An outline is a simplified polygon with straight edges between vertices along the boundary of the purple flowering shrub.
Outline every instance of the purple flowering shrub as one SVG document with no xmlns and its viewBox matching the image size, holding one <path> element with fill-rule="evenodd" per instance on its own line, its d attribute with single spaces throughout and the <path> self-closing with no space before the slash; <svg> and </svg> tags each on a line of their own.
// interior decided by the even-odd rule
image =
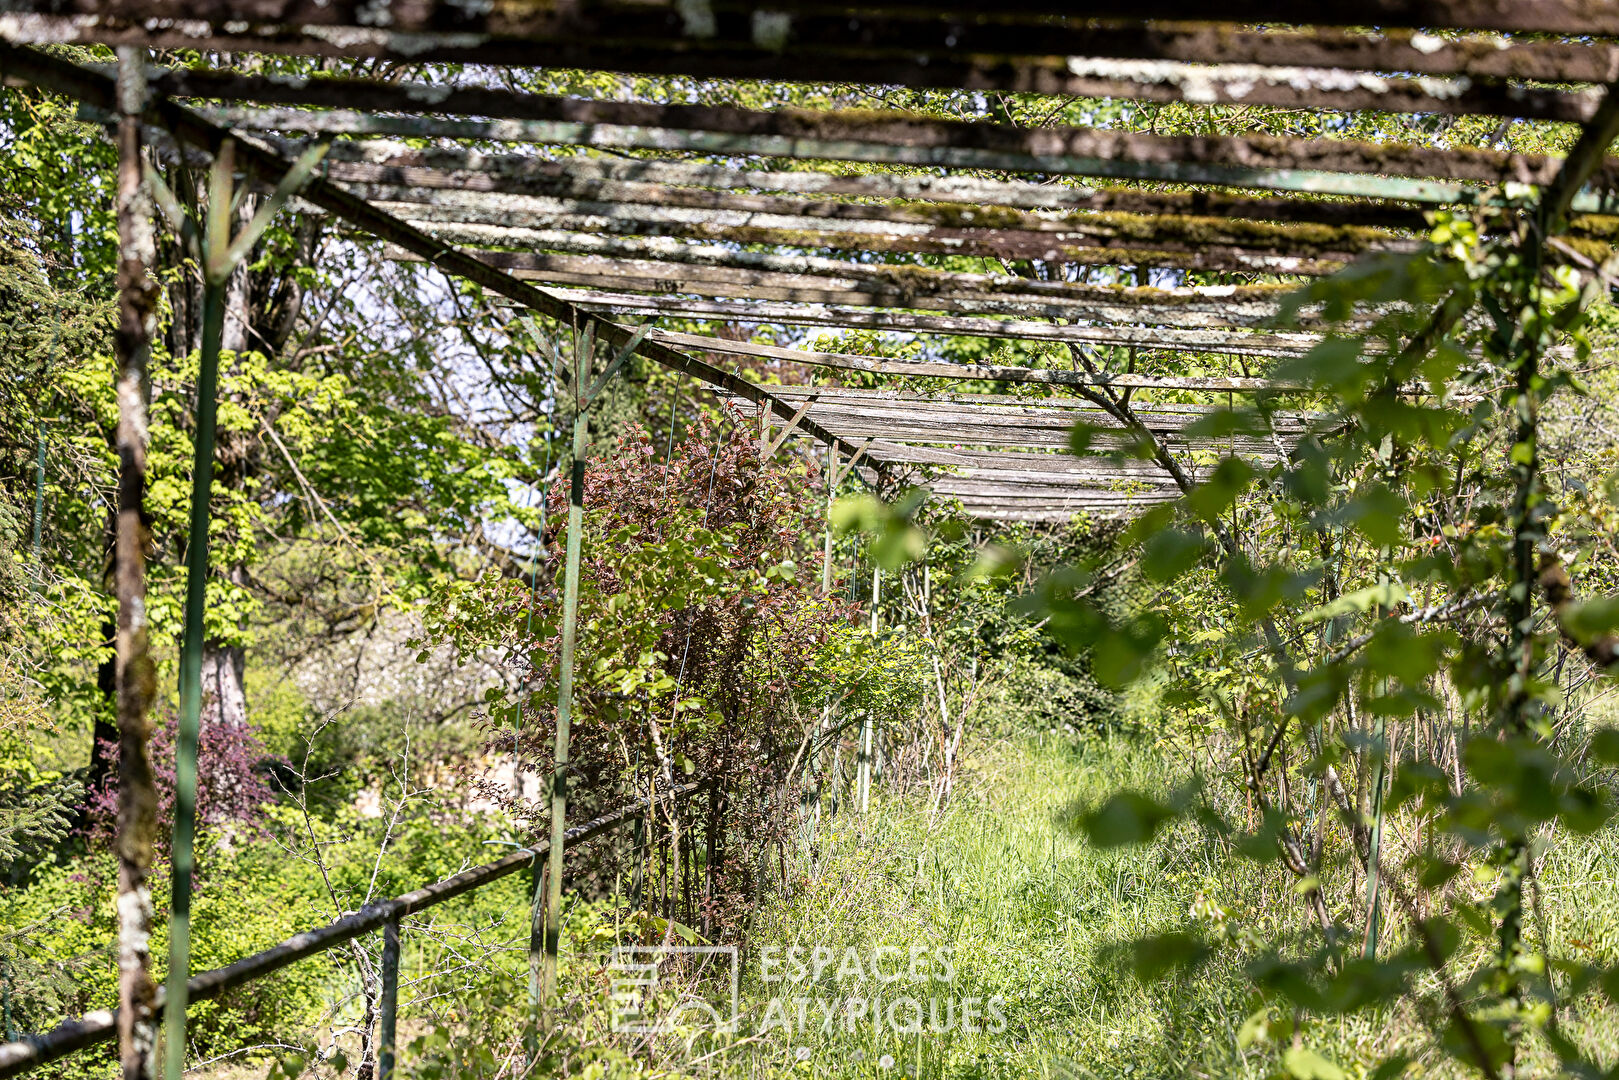
<svg viewBox="0 0 1619 1080">
<path fill-rule="evenodd" d="M 197 819 L 199 828 L 231 827 L 237 831 L 261 832 L 264 806 L 276 797 L 267 779 L 268 768 L 285 762 L 268 751 L 253 725 L 204 724 L 200 732 L 198 754 Z M 156 714 L 149 749 L 159 801 L 158 858 L 167 859 L 175 795 L 175 753 L 176 717 L 167 712 Z M 113 766 L 105 780 L 88 791 L 86 836 L 94 848 L 109 849 L 116 833 L 119 747 L 109 740 L 102 748 Z"/>
</svg>

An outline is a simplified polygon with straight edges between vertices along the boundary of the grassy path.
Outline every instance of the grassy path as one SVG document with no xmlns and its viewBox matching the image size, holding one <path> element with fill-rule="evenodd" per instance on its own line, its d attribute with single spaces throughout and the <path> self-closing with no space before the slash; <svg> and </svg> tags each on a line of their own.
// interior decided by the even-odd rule
<svg viewBox="0 0 1619 1080">
<path fill-rule="evenodd" d="M 1095 1078 L 1279 1076 L 1286 1043 L 1251 1037 L 1265 1012 L 1243 969 L 1244 961 L 1301 928 L 1304 911 L 1287 874 L 1227 855 L 1222 844 L 1184 821 L 1148 845 L 1103 851 L 1091 847 L 1070 828 L 1077 811 L 1124 787 L 1164 793 L 1183 779 L 1152 747 L 1133 742 L 1090 742 L 1080 749 L 1001 745 L 972 761 L 972 780 L 937 819 L 910 799 L 877 805 L 864 823 L 849 814 L 826 821 L 804 853 L 799 889 L 763 914 L 758 955 L 743 960 L 743 1033 L 770 1028 L 747 1047 L 703 1062 L 705 1075 L 762 1077 Z M 1618 932 L 1619 827 L 1590 837 L 1562 837 L 1540 866 L 1546 934 L 1585 955 L 1612 955 Z M 1385 1055 L 1403 1052 L 1413 1059 L 1409 1076 L 1457 1076 L 1454 1063 L 1435 1053 L 1431 1032 L 1410 1002 L 1393 1011 L 1301 1018 L 1301 1038 L 1353 1078 L 1367 1077 Z M 1129 942 L 1190 924 L 1234 944 L 1148 985 L 1135 979 Z M 1619 1008 L 1588 998 L 1565 1011 L 1561 1030 L 1601 1060 L 1619 1060 Z M 886 982 L 869 961 L 883 945 L 889 960 L 948 947 L 949 980 Z M 759 957 L 795 947 L 831 953 L 819 979 L 765 981 Z M 891 1017 L 885 1007 L 906 996 L 927 1002 L 921 1031 L 901 1031 L 916 1011 L 902 1003 Z M 1357 896 L 1355 870 L 1339 862 L 1325 873 Z M 874 1025 L 869 1006 L 850 1024 L 849 999 L 885 1002 Z M 809 999 L 802 1026 L 792 1008 L 770 1010 L 783 997 Z M 1487 965 L 1489 941 L 1475 943 L 1463 967 Z M 1384 948 L 1395 949 L 1401 931 L 1391 925 Z M 1548 1065 L 1542 1051 L 1533 1051 L 1526 1065 Z M 1336 913 L 1353 927 L 1359 914 L 1347 909 Z M 850 952 L 863 970 L 843 969 Z M 785 1012 L 788 1024 L 763 1022 Z"/>
<path fill-rule="evenodd" d="M 771 1028 L 743 1071 L 747 1074 L 793 1073 L 829 1076 L 1028 1077 L 1195 1075 L 1197 1059 L 1224 1075 L 1242 1068 L 1232 1037 L 1246 1015 L 1239 990 L 1224 994 L 1206 976 L 1196 996 L 1163 985 L 1144 987 L 1124 973 L 1126 962 L 1108 954 L 1108 943 L 1178 926 L 1221 871 L 1207 848 L 1166 842 L 1140 849 L 1098 853 L 1068 829 L 1072 808 L 1124 785 L 1151 788 L 1167 783 L 1162 765 L 1148 752 L 1098 746 L 1082 751 L 1003 746 L 973 763 L 974 778 L 938 819 L 910 801 L 875 807 L 864 824 L 847 814 L 825 821 L 805 859 L 799 891 L 763 915 L 760 956 L 744 962 L 744 1031 Z M 933 964 L 930 979 L 913 980 L 908 966 L 919 949 L 924 967 L 947 947 L 947 965 Z M 797 946 L 809 972 L 796 981 L 788 949 Z M 783 978 L 766 982 L 759 960 L 773 955 L 780 961 L 767 971 Z M 817 946 L 824 961 L 819 980 L 811 978 Z M 795 998 L 809 999 L 801 1028 Z"/>
</svg>

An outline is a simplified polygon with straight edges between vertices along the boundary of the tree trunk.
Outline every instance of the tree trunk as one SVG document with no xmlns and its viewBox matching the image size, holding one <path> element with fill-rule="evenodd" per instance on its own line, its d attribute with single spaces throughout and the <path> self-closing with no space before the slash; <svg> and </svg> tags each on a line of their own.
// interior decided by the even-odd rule
<svg viewBox="0 0 1619 1080">
<path fill-rule="evenodd" d="M 103 789 L 113 769 L 112 747 L 118 742 L 119 733 L 116 721 L 118 706 L 118 655 L 116 650 L 119 627 L 117 612 L 103 619 L 101 641 L 107 650 L 98 666 L 96 680 L 100 698 L 93 722 L 88 771 L 85 784 L 86 800 L 80 812 L 80 825 L 85 824 L 89 805 L 88 794 Z M 103 589 L 117 596 L 119 508 L 115 507 L 108 514 L 106 534 L 106 555 L 103 573 Z M 122 458 L 123 432 L 115 431 L 114 446 Z"/>
<path fill-rule="evenodd" d="M 247 723 L 247 706 L 243 682 L 245 665 L 245 650 L 242 645 L 215 640 L 205 641 L 202 662 L 203 724 L 224 724 L 240 728 Z"/>
</svg>

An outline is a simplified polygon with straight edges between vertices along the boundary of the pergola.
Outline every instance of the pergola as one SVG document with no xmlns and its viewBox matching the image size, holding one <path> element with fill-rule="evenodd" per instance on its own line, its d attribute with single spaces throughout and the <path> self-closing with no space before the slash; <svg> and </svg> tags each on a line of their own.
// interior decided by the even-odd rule
<svg viewBox="0 0 1619 1080">
<path fill-rule="evenodd" d="M 1285 457 L 1316 419 L 1271 404 L 1302 389 L 1263 372 L 1321 342 L 1326 329 L 1308 309 L 1297 328 L 1275 326 L 1282 294 L 1367 254 L 1414 250 L 1432 209 L 1513 210 L 1504 185 L 1536 185 L 1560 230 L 1546 258 L 1587 267 L 1607 261 L 1619 229 L 1619 161 L 1605 154 L 1619 127 L 1619 3 L 1614 0 L 1258 0 L 1210 24 L 1207 5 L 1174 0 L 966 3 L 699 0 L 5 0 L 0 20 L 3 77 L 71 95 L 118 131 L 124 237 L 120 342 L 127 377 L 149 334 L 150 235 L 137 220 L 142 154 L 222 156 L 261 185 L 384 241 L 394 257 L 425 262 L 608 346 L 691 376 L 756 412 L 766 453 L 797 433 L 827 446 L 829 477 L 861 467 L 875 484 L 919 481 L 982 520 L 1061 521 L 1080 511 L 1116 516 L 1181 496 L 1221 454 L 1265 462 Z M 1570 122 L 1584 128 L 1568 157 L 1253 135 L 1168 135 L 1079 126 L 1016 126 L 1009 116 L 961 121 L 890 110 L 763 108 L 595 100 L 506 90 L 491 73 L 503 68 L 568 68 L 642 75 L 831 84 L 1389 114 Z M 148 66 L 146 49 L 372 59 L 399 64 L 469 64 L 457 81 L 428 83 Z M 748 330 L 704 336 L 658 328 L 663 317 L 755 326 L 903 331 L 928 345 L 918 359 L 846 354 L 754 342 Z M 736 374 L 739 362 L 872 375 L 986 381 L 1038 389 L 1044 397 L 762 384 Z M 143 653 L 137 483 L 120 504 L 120 670 Z M 936 347 L 950 337 L 1054 345 L 1073 361 L 1067 368 L 950 362 Z M 1195 424 L 1223 399 L 1263 402 L 1272 420 L 1265 435 L 1205 436 Z M 1229 357 L 1225 374 L 1136 371 L 1137 355 Z M 61 43 L 117 45 L 117 66 L 75 65 L 39 48 Z M 1106 429 L 1089 457 L 1064 453 L 1076 422 Z M 143 422 L 137 393 L 124 405 L 126 471 Z M 551 889 L 559 889 L 564 805 L 555 805 Z M 1186 285 L 1184 271 L 1235 276 L 1236 284 Z M 559 779 L 566 761 L 566 689 L 559 699 Z M 979 269 L 939 268 L 926 257 L 976 257 Z M 1146 441 L 1148 458 L 1123 461 L 1105 451 Z M 570 586 L 578 562 L 576 498 L 569 544 Z M 1440 309 L 1426 332 L 1442 335 L 1459 315 Z M 120 724 L 145 707 L 120 689 Z M 1105 283 L 1065 268 L 1117 268 Z M 588 369 L 571 383 L 583 401 Z"/>
</svg>

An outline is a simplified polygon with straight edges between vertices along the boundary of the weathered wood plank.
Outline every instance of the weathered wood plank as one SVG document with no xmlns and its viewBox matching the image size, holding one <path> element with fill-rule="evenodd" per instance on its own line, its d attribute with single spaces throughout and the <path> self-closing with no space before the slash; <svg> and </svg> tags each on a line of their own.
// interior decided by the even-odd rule
<svg viewBox="0 0 1619 1080">
<path fill-rule="evenodd" d="M 878 405 L 904 403 L 923 407 L 978 406 L 1049 411 L 1078 411 L 1108 416 L 1093 403 L 1080 396 L 1046 396 L 968 393 L 937 391 L 922 392 L 888 388 L 814 387 L 787 385 L 772 385 L 767 388 L 774 395 L 789 400 L 812 398 L 823 404 Z M 1135 410 L 1141 416 L 1176 416 L 1199 417 L 1231 410 L 1226 404 L 1209 405 L 1176 403 L 1161 405 L 1149 405 Z M 1276 411 L 1270 415 L 1273 423 L 1299 426 L 1323 419 L 1325 414 Z"/>
<path fill-rule="evenodd" d="M 1084 57 L 1362 69 L 1366 71 L 1578 82 L 1606 82 L 1616 69 L 1613 49 L 1582 44 L 1599 31 L 1588 5 L 1473 5 L 1474 18 L 1457 17 L 1458 6 L 1409 5 L 1403 17 L 1386 5 L 1338 4 L 1355 12 L 1348 25 L 1378 27 L 1376 34 L 1323 29 L 1282 32 L 1208 22 L 1208 8 L 1189 10 L 1170 25 L 1145 22 L 1155 9 L 1128 6 L 1120 23 L 1097 22 L 1069 6 L 1053 5 L 1034 34 L 1017 11 L 976 7 L 866 5 L 854 19 L 846 11 L 777 2 L 769 10 L 789 16 L 762 37 L 751 4 L 715 2 L 701 40 L 691 41 L 688 14 L 676 3 L 525 5 L 478 8 L 452 4 L 392 5 L 386 26 L 362 0 L 304 0 L 298 4 L 255 1 L 250 8 L 224 0 L 69 0 L 11 0 L 8 32 L 29 43 L 143 44 L 153 48 L 283 52 L 350 57 L 383 57 L 412 63 L 445 62 L 588 68 L 716 77 L 903 83 L 902 71 L 942 64 L 944 84 L 991 90 L 955 80 L 952 58 Z M 1578 35 L 1582 43 L 1441 37 L 1411 31 L 1429 27 L 1535 31 L 1549 17 L 1574 23 L 1552 32 Z M 1274 17 L 1244 7 L 1244 20 L 1290 24 L 1305 16 L 1324 24 L 1330 13 L 1276 4 Z M 852 54 L 866 62 L 865 74 L 846 80 L 828 63 Z M 772 69 L 731 67 L 744 60 L 775 63 Z M 262 30 L 243 27 L 249 16 Z"/>
<path fill-rule="evenodd" d="M 659 230 L 698 226 L 765 231 L 772 234 L 811 233 L 846 235 L 851 239 L 784 242 L 798 246 L 853 245 L 853 237 L 929 240 L 953 253 L 973 254 L 964 244 L 997 242 L 1008 253 L 1038 248 L 1042 245 L 1118 246 L 1175 250 L 1230 249 L 1305 257 L 1338 258 L 1402 245 L 1400 237 L 1384 229 L 1349 226 L 1276 224 L 1187 215 L 1157 216 L 1118 213 L 1029 211 L 989 206 L 956 207 L 943 204 L 900 206 L 815 202 L 778 196 L 685 199 L 679 193 L 691 190 L 649 185 L 653 190 L 629 199 L 580 198 L 474 192 L 378 183 L 351 183 L 352 191 L 405 217 L 421 221 L 589 231 L 616 231 L 670 235 Z M 721 204 L 690 206 L 689 201 Z"/>
<path fill-rule="evenodd" d="M 836 306 L 763 302 L 753 303 L 699 300 L 559 289 L 555 293 L 590 311 L 606 315 L 660 315 L 786 325 L 901 330 L 957 336 L 1064 342 L 1263 357 L 1298 356 L 1322 341 L 1321 335 L 1311 333 L 1203 330 L 1118 326 L 1058 325 L 1021 320 L 927 315 Z"/>
<path fill-rule="evenodd" d="M 786 229 L 755 225 L 713 225 L 702 222 L 660 221 L 556 217 L 546 229 L 441 220 L 468 215 L 397 203 L 377 205 L 454 244 L 483 247 L 577 250 L 573 235 L 590 234 L 663 236 L 733 244 L 766 244 L 801 250 L 873 251 L 886 253 L 952 255 L 1110 266 L 1139 266 L 1284 275 L 1317 276 L 1337 272 L 1358 253 L 1288 254 L 1212 243 L 1197 247 L 1193 241 L 1153 244 L 1051 234 L 958 230 L 959 235 L 943 235 L 937 232 L 909 235 Z M 1392 239 L 1386 246 L 1369 250 L 1409 251 L 1415 242 Z"/>
<path fill-rule="evenodd" d="M 833 197 L 935 202 L 1031 210 L 1112 212 L 1154 216 L 1177 215 L 1411 230 L 1426 229 L 1426 217 L 1417 209 L 1388 201 L 1331 201 L 1292 197 L 1269 197 L 1207 191 L 1151 191 L 1114 187 L 1098 189 L 1063 181 L 994 180 L 960 175 L 877 173 L 846 175 L 814 170 L 778 171 L 739 168 L 688 161 L 567 155 L 559 159 L 440 146 L 416 147 L 388 140 L 360 140 L 335 143 L 327 156 L 337 171 L 349 163 L 378 171 L 365 178 L 407 186 L 593 199 L 620 199 L 622 194 L 650 185 L 676 189 L 683 185 L 725 191 L 790 193 L 829 203 Z M 273 137 L 289 155 L 301 152 L 305 143 Z M 681 205 L 707 206 L 705 192 L 683 195 Z"/>
<path fill-rule="evenodd" d="M 1094 375 L 1080 371 L 977 364 L 899 360 L 795 349 L 655 329 L 650 336 L 679 346 L 711 354 L 746 356 L 835 369 L 917 377 L 966 379 L 1067 387 L 1111 387 L 1202 392 L 1236 392 L 1299 393 L 1306 389 L 1298 384 L 1248 377 L 1209 377 L 1137 374 L 1105 372 Z"/>
<path fill-rule="evenodd" d="M 1357 143 L 1346 140 L 1300 140 L 1263 136 L 1167 136 L 1083 128 L 1022 128 L 893 114 L 845 113 L 805 110 L 754 111 L 722 107 L 588 101 L 477 89 L 454 90 L 338 79 L 316 88 L 262 79 L 239 86 L 240 96 L 347 106 L 321 111 L 281 108 L 225 107 L 203 111 L 213 121 L 245 130 L 467 139 L 780 157 L 1151 180 L 1470 205 L 1486 193 L 1457 182 L 1544 184 L 1556 175 L 1559 159 L 1547 155 Z M 1619 187 L 1619 161 L 1609 158 L 1593 174 L 1593 186 L 1572 205 L 1576 212 L 1600 211 L 1612 205 L 1601 193 Z M 482 120 L 382 115 L 365 109 L 412 113 L 429 109 L 499 118 Z"/>
<path fill-rule="evenodd" d="M 864 263 L 820 257 L 742 250 L 724 246 L 669 244 L 657 253 L 696 257 L 693 262 L 525 252 L 482 252 L 480 257 L 522 279 L 621 291 L 689 294 L 717 298 L 790 300 L 800 302 L 896 307 L 978 314 L 997 314 L 1151 324 L 1185 328 L 1236 328 L 1260 326 L 1278 317 L 1279 305 L 1268 300 L 1176 298 L 1169 302 L 1151 303 L 1160 290 L 1119 288 L 1069 282 L 940 270 L 922 266 Z"/>
</svg>

